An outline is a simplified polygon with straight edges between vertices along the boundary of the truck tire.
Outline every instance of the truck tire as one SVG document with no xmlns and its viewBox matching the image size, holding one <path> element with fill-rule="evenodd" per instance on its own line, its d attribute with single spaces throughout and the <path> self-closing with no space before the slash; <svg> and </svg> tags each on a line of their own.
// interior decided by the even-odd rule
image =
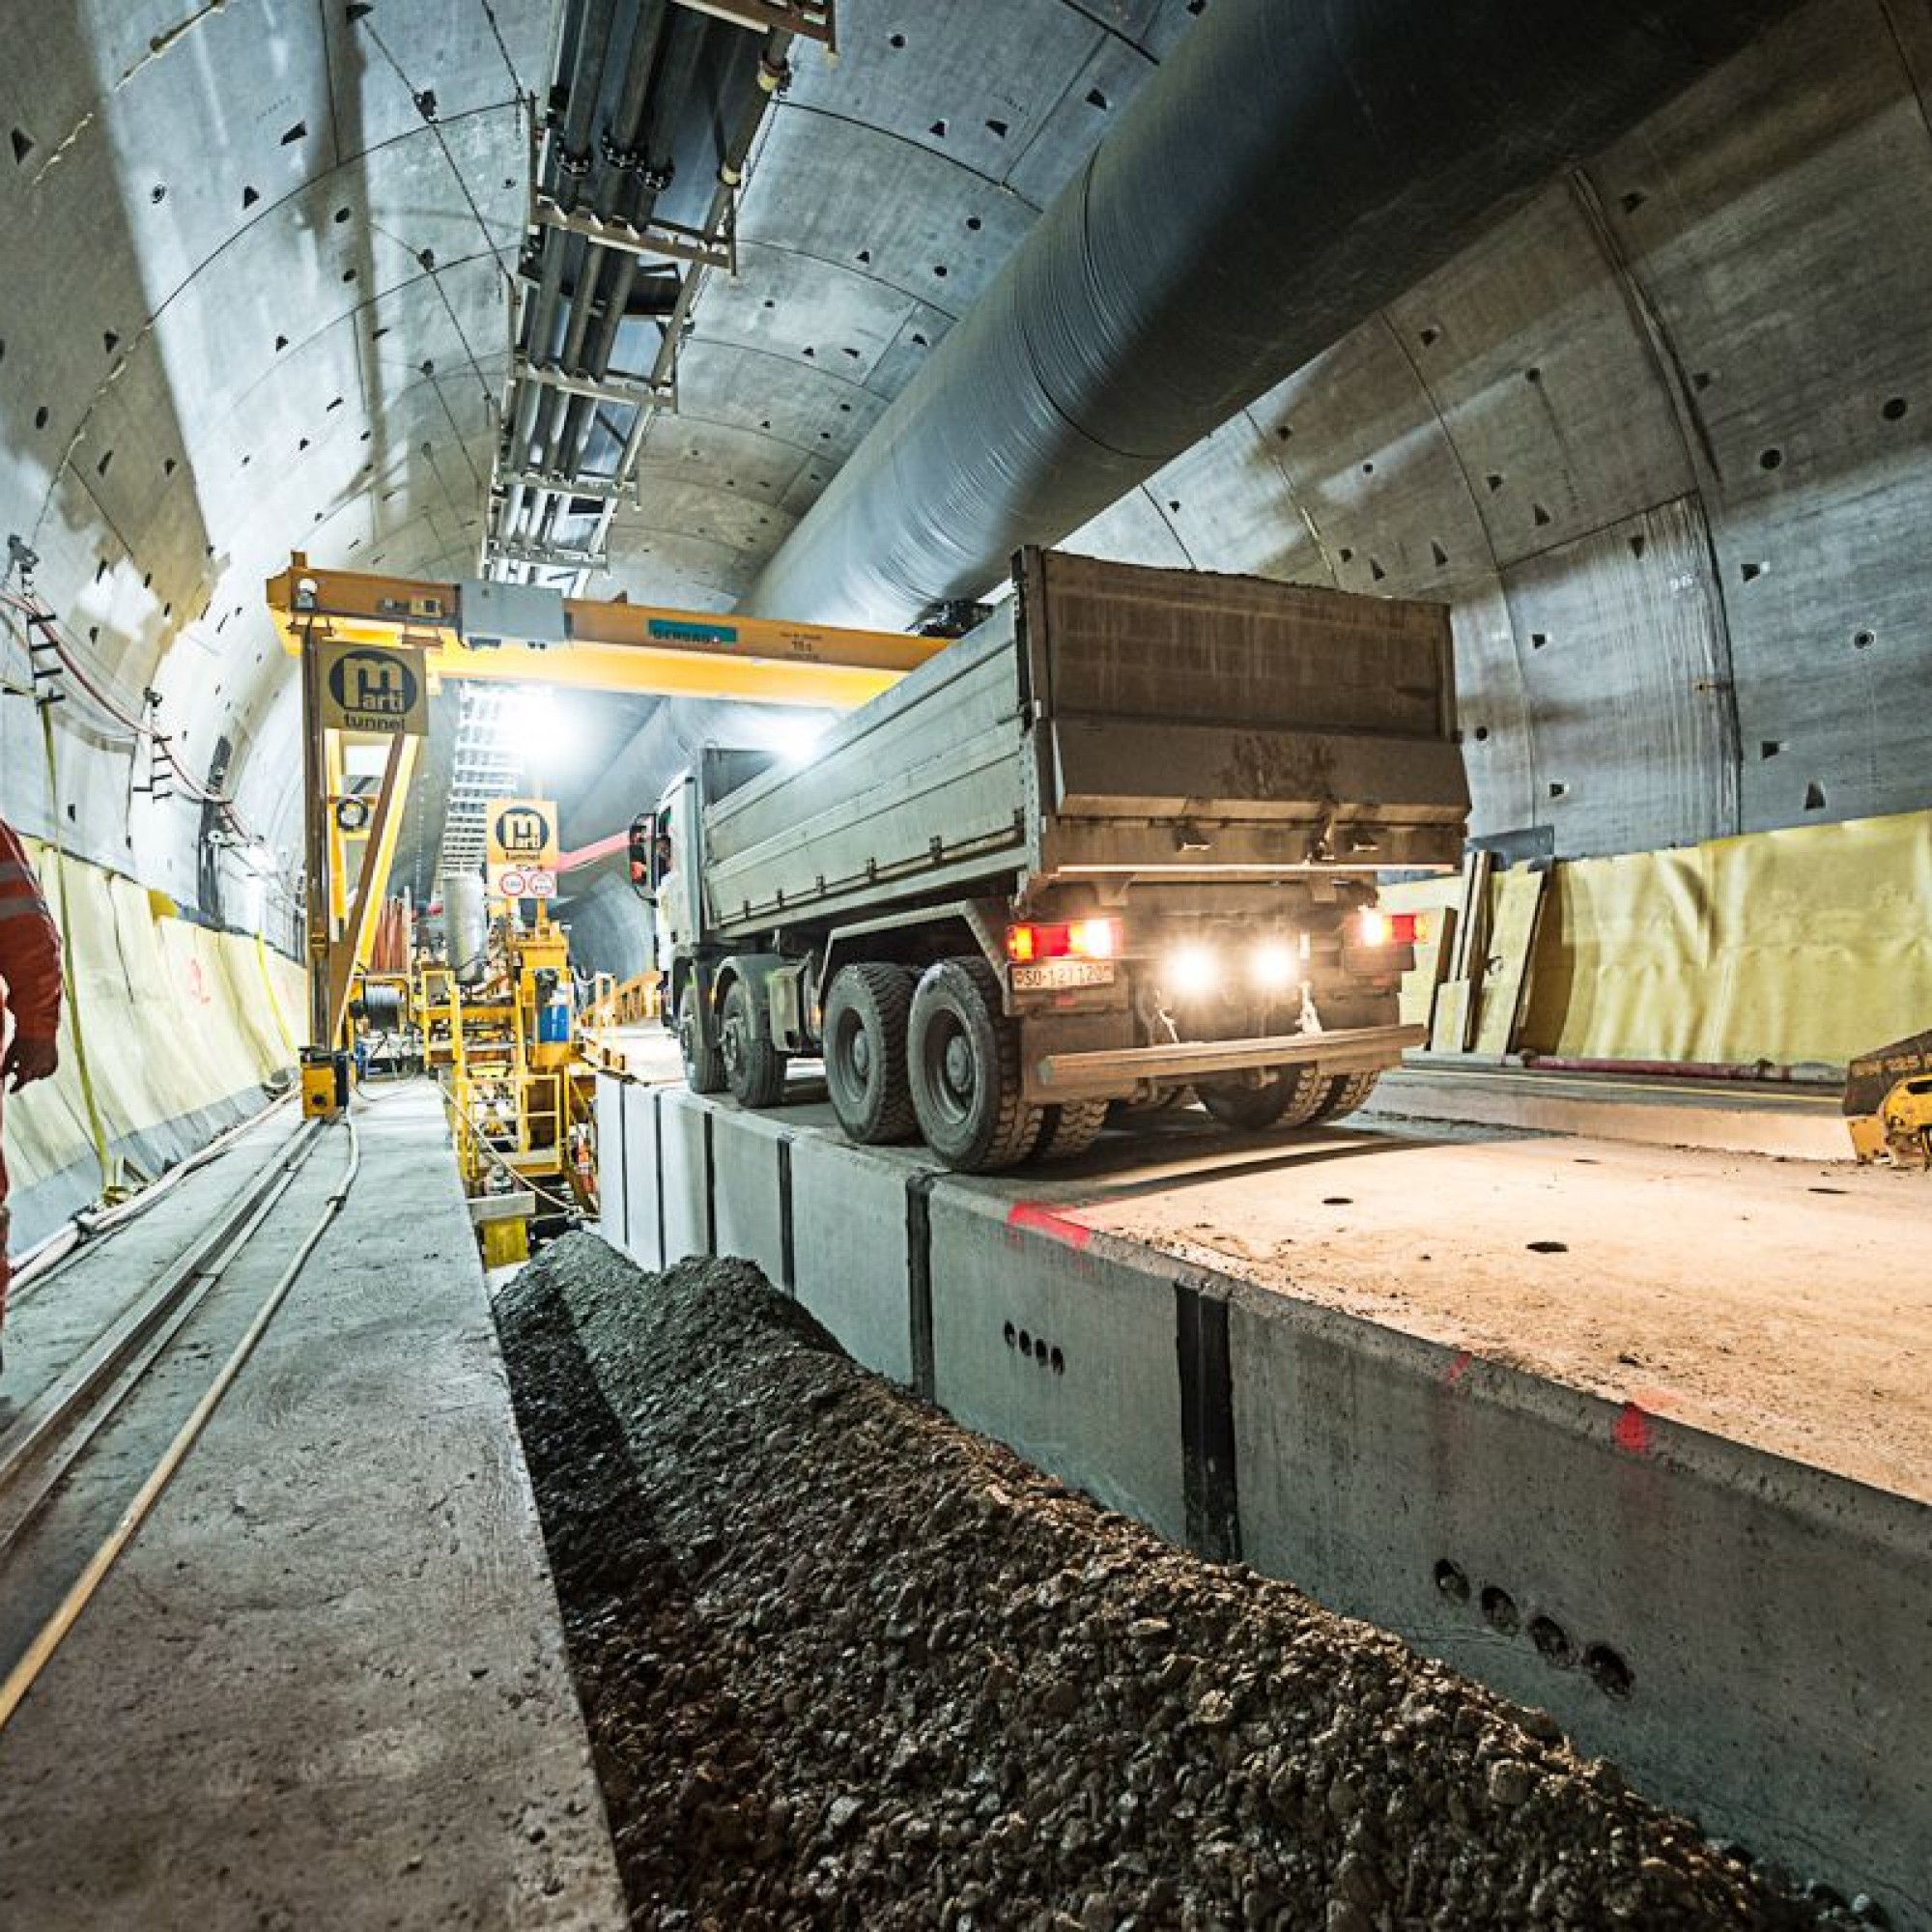
<svg viewBox="0 0 1932 1932">
<path fill-rule="evenodd" d="M 1244 1131 L 1260 1131 L 1279 1124 L 1301 1125 L 1315 1117 L 1334 1078 L 1312 1064 L 1271 1069 L 1259 1087 L 1234 1082 L 1197 1085 L 1198 1095 L 1207 1112 L 1222 1124 Z"/>
<path fill-rule="evenodd" d="M 1317 1108 L 1313 1118 L 1321 1121 L 1345 1117 L 1357 1111 L 1365 1102 L 1377 1085 L 1379 1076 L 1378 1071 L 1367 1071 L 1334 1077 L 1326 1094 Z"/>
<path fill-rule="evenodd" d="M 1041 1109 L 1041 1122 L 1032 1156 L 1036 1161 L 1055 1161 L 1075 1158 L 1091 1149 L 1108 1120 L 1109 1102 L 1103 1100 L 1054 1104 Z"/>
<path fill-rule="evenodd" d="M 908 1029 L 908 1067 L 915 1113 L 925 1141 L 949 1167 L 961 1172 L 988 1172 L 1015 1166 L 1030 1153 L 1039 1134 L 1041 1109 L 1022 1098 L 1019 1032 L 1002 1012 L 999 978 L 981 957 L 960 957 L 928 967 L 914 992 Z"/>
<path fill-rule="evenodd" d="M 834 977 L 823 1015 L 823 1058 L 831 1103 L 844 1134 L 860 1145 L 884 1145 L 911 1140 L 919 1131 L 907 1076 L 907 1030 L 916 977 L 910 968 L 883 961 L 843 966 Z"/>
<path fill-rule="evenodd" d="M 725 994 L 719 1031 L 719 1049 L 728 1089 L 741 1105 L 751 1109 L 767 1109 L 781 1104 L 784 1096 L 787 1056 L 772 1043 L 768 1020 L 758 1009 L 760 1004 L 748 980 L 735 978 Z"/>
<path fill-rule="evenodd" d="M 686 985 L 677 1002 L 677 1035 L 687 1084 L 691 1091 L 702 1094 L 716 1094 L 724 1090 L 726 1083 L 722 1056 L 716 1045 L 703 1046 L 699 1030 L 699 993 L 694 980 Z"/>
</svg>

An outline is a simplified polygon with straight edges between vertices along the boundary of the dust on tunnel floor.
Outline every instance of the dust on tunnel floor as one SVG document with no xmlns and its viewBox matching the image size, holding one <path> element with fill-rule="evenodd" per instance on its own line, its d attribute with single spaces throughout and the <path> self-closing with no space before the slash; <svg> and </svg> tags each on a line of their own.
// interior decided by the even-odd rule
<svg viewBox="0 0 1932 1932">
<path fill-rule="evenodd" d="M 698 1261 L 648 1277 L 594 1237 L 579 1235 L 547 1249 L 498 1299 L 497 1316 L 634 1922 L 652 1927 L 885 1926 L 1126 1932 L 1128 1927 L 1321 1927 L 1323 1932 L 1540 1923 L 1775 1927 L 1817 1922 L 1818 1907 L 1628 1791 L 1612 1765 L 1577 1757 L 1546 1716 L 1509 1704 L 1367 1626 L 1325 1613 L 1289 1585 L 1194 1559 L 851 1364 L 806 1316 L 742 1263 Z"/>
</svg>

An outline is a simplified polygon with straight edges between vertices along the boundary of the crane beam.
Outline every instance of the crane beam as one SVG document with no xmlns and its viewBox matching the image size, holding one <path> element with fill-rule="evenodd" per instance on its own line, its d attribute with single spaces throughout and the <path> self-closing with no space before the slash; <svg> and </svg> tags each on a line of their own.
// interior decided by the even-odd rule
<svg viewBox="0 0 1932 1932">
<path fill-rule="evenodd" d="M 318 568 L 296 552 L 289 570 L 268 581 L 266 598 L 291 655 L 298 654 L 304 635 L 345 642 L 420 645 L 431 672 L 440 678 L 548 684 L 610 692 L 849 709 L 869 700 L 945 647 L 946 639 L 599 600 L 567 599 L 527 586 L 469 584 Z M 533 599 L 545 639 L 515 636 L 497 604 Z"/>
</svg>

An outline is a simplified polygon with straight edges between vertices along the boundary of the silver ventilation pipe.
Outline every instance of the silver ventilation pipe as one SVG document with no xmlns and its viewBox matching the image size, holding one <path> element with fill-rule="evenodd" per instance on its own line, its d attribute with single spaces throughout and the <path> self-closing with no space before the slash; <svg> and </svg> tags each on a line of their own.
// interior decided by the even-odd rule
<svg viewBox="0 0 1932 1932">
<path fill-rule="evenodd" d="M 908 623 L 935 601 L 975 595 L 996 580 L 1020 543 L 1056 543 L 1468 244 L 1504 206 L 1615 139 L 1793 10 L 1787 0 L 1216 0 L 966 319 L 956 326 L 764 571 L 742 607 L 748 612 L 877 626 Z"/>
</svg>

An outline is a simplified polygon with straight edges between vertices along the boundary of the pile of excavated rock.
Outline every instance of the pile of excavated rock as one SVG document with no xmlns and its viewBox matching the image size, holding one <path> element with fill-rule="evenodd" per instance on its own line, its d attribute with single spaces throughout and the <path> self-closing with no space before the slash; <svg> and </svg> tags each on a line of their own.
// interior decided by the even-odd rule
<svg viewBox="0 0 1932 1932">
<path fill-rule="evenodd" d="M 1849 1921 L 1631 1793 L 1610 1764 L 1578 1757 L 1545 1715 L 1511 1705 L 1374 1629 L 1326 1612 L 1287 1584 L 1204 1562 L 1056 1483 L 849 1362 L 803 1312 L 738 1262 L 695 1262 L 647 1277 L 592 1236 L 574 1236 L 548 1250 L 506 1289 L 497 1310 L 623 1872 L 638 1924 L 750 1931 L 782 1925 L 1125 1932 L 1130 1928 L 1604 1926 L 1772 1926 Z"/>
</svg>

